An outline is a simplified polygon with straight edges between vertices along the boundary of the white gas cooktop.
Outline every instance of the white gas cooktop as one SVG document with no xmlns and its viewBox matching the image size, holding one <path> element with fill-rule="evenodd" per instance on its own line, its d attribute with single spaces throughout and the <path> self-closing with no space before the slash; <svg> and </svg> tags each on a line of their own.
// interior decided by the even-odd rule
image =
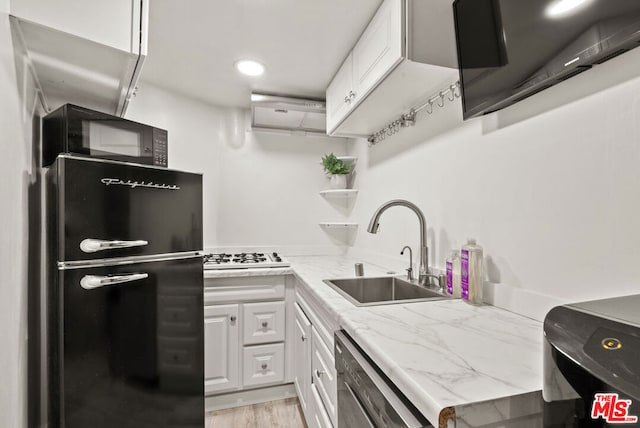
<svg viewBox="0 0 640 428">
<path fill-rule="evenodd" d="M 228 253 L 213 253 L 205 254 L 204 259 L 204 270 L 231 269 L 243 269 L 289 267 L 290 263 L 276 252 L 267 253 L 263 252 L 254 252 Z"/>
</svg>

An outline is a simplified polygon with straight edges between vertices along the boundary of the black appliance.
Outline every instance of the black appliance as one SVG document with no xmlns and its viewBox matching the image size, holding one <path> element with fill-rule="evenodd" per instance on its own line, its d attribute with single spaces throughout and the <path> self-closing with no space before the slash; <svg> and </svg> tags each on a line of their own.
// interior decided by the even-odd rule
<svg viewBox="0 0 640 428">
<path fill-rule="evenodd" d="M 549 87 L 637 46 L 640 41 L 640 1 L 634 0 L 455 0 L 454 12 L 458 59 L 462 92 L 463 114 L 465 119 L 499 110 Z"/>
<path fill-rule="evenodd" d="M 202 233 L 202 175 L 167 169 L 66 155 L 61 155 L 47 172 L 48 198 L 50 279 L 47 286 L 48 385 L 49 428 L 144 428 L 201 428 L 204 424 L 204 343 Z"/>
<path fill-rule="evenodd" d="M 544 323 L 544 380 L 543 387 L 544 409 L 544 424 L 545 428 L 576 427 L 604 427 L 622 423 L 626 426 L 639 426 L 640 408 L 640 294 L 624 297 L 593 301 L 556 307 L 547 314 Z"/>
<path fill-rule="evenodd" d="M 53 163 L 58 155 L 62 153 L 82 155 L 100 159 L 113 160 L 166 167 L 168 163 L 167 131 L 157 128 L 100 112 L 70 104 L 66 104 L 49 114 L 43 118 L 43 166 L 47 166 Z"/>
<path fill-rule="evenodd" d="M 335 362 L 337 373 L 338 427 L 360 428 L 387 427 L 402 428 L 433 427 L 428 421 L 391 382 L 344 331 L 337 331 L 335 335 Z"/>
</svg>

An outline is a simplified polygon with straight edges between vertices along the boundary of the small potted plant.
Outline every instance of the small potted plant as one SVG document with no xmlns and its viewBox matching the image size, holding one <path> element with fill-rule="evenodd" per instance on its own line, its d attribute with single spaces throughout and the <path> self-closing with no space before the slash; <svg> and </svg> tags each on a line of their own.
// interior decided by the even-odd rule
<svg viewBox="0 0 640 428">
<path fill-rule="evenodd" d="M 347 176 L 350 172 L 350 165 L 339 159 L 332 153 L 325 155 L 322 159 L 322 163 L 325 171 L 330 179 L 330 189 L 347 189 Z"/>
</svg>

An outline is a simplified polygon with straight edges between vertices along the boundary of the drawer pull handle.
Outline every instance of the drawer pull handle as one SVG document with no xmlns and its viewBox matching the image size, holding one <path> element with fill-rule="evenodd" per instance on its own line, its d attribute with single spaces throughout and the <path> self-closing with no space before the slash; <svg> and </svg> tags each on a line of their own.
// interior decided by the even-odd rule
<svg viewBox="0 0 640 428">
<path fill-rule="evenodd" d="M 265 322 L 261 322 L 263 323 L 261 324 L 263 328 L 267 328 L 268 326 L 268 322 L 264 321 Z"/>
<path fill-rule="evenodd" d="M 303 335 L 302 334 L 301 339 L 303 342 L 307 340 L 307 337 Z"/>
<path fill-rule="evenodd" d="M 316 373 L 316 377 L 320 378 L 324 373 L 325 375 L 325 372 L 320 370 L 315 369 L 317 370 L 314 372 Z"/>
<path fill-rule="evenodd" d="M 266 365 L 268 364 L 264 363 L 261 365 L 262 370 L 266 370 L 268 366 Z"/>
<path fill-rule="evenodd" d="M 232 323 L 236 321 L 237 317 L 236 319 L 236 316 L 232 316 L 231 315 L 230 320 Z"/>
</svg>

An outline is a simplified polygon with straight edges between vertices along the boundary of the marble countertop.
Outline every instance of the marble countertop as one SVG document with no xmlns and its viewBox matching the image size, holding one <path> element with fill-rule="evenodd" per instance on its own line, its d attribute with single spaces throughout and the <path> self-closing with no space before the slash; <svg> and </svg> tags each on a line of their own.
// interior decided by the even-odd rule
<svg viewBox="0 0 640 428">
<path fill-rule="evenodd" d="M 289 257 L 295 274 L 317 299 L 387 375 L 391 380 L 436 427 L 447 412 L 455 412 L 458 418 L 457 426 L 474 426 L 511 418 L 517 418 L 540 412 L 540 391 L 542 387 L 542 323 L 493 306 L 472 306 L 458 299 L 362 307 L 356 307 L 324 283 L 323 279 L 354 277 L 354 263 L 363 262 L 366 276 L 386 275 L 388 269 L 356 259 L 332 256 L 305 256 L 301 257 Z M 462 415 L 473 420 L 461 421 Z M 475 411 L 479 406 L 484 406 L 483 411 Z"/>
<path fill-rule="evenodd" d="M 323 282 L 324 279 L 349 278 L 354 276 L 354 263 L 364 263 L 365 276 L 388 276 L 390 269 L 358 259 L 341 256 L 288 256 L 291 268 L 224 270 L 205 271 L 205 278 L 212 278 L 294 274 L 328 313 L 359 345 L 405 395 L 435 426 L 447 425 L 447 418 L 456 420 L 456 427 L 478 426 L 497 423 L 506 419 L 517 419 L 515 426 L 538 426 L 539 422 L 523 425 L 527 417 L 541 412 L 542 366 L 542 323 L 490 305 L 472 306 L 458 299 L 361 307 L 355 306 Z"/>
</svg>

